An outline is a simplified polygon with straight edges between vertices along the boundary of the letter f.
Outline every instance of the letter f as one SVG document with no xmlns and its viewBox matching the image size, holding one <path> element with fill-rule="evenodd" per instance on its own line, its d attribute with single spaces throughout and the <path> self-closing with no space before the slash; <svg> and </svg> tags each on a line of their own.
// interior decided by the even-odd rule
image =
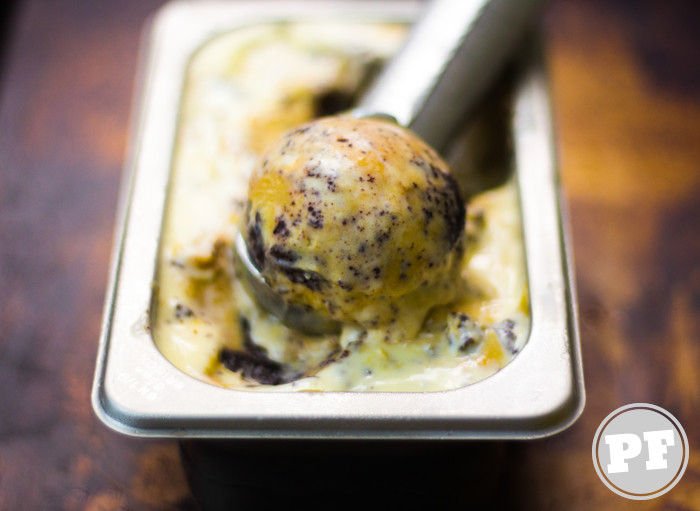
<svg viewBox="0 0 700 511">
<path fill-rule="evenodd" d="M 668 465 L 667 460 L 664 458 L 668 451 L 667 447 L 675 445 L 675 441 L 673 431 L 669 430 L 664 430 L 644 432 L 644 439 L 648 445 L 649 457 L 646 463 L 646 470 L 666 469 Z"/>
</svg>

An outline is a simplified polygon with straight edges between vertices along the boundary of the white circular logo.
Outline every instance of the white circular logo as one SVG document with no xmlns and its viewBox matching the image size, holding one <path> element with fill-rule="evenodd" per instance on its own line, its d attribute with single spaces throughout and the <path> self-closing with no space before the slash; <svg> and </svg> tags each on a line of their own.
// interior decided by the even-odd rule
<svg viewBox="0 0 700 511">
<path fill-rule="evenodd" d="M 592 448 L 593 463 L 598 476 L 609 489 L 623 497 L 635 500 L 649 500 L 664 494 L 671 490 L 681 479 L 687 467 L 690 449 L 687 436 L 681 424 L 670 412 L 656 405 L 645 403 L 634 403 L 618 408 L 607 416 L 598 428 L 594 437 Z"/>
</svg>

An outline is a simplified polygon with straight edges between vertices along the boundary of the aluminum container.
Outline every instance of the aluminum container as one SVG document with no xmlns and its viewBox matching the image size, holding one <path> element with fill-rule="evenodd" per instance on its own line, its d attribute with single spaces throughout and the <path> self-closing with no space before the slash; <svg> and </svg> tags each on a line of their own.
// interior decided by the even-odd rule
<svg viewBox="0 0 700 511">
<path fill-rule="evenodd" d="M 154 17 L 144 40 L 130 153 L 124 187 L 92 396 L 94 411 L 108 427 L 128 435 L 184 438 L 425 439 L 527 439 L 555 434 L 572 424 L 583 410 L 584 392 L 570 255 L 562 213 L 547 86 L 540 60 L 529 58 L 518 78 L 510 122 L 514 166 L 519 186 L 532 324 L 528 343 L 512 362 L 488 379 L 459 389 L 439 392 L 250 392 L 220 388 L 195 379 L 179 371 L 158 351 L 147 326 L 153 291 L 160 238 L 186 68 L 193 52 L 215 35 L 246 25 L 281 20 L 339 20 L 410 22 L 420 13 L 420 4 L 401 2 L 203 2 L 171 2 Z"/>
</svg>

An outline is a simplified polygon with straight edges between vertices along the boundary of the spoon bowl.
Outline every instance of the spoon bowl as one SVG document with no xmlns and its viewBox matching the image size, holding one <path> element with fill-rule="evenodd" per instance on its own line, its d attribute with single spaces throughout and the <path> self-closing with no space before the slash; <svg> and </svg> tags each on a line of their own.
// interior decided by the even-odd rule
<svg viewBox="0 0 700 511">
<path fill-rule="evenodd" d="M 239 276 L 262 307 L 276 317 L 287 326 L 312 335 L 335 334 L 340 333 L 340 323 L 324 316 L 313 310 L 306 307 L 288 303 L 276 292 L 270 287 L 250 257 L 247 245 L 240 231 L 236 236 L 234 243 L 234 258 L 235 266 Z"/>
</svg>

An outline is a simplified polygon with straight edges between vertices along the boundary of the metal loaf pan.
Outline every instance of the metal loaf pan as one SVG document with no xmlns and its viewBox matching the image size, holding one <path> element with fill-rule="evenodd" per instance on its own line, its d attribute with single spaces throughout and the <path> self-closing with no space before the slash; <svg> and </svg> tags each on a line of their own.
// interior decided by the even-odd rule
<svg viewBox="0 0 700 511">
<path fill-rule="evenodd" d="M 328 19 L 409 22 L 419 14 L 421 5 L 410 2 L 203 2 L 173 2 L 157 13 L 145 37 L 127 172 L 124 187 L 92 396 L 94 411 L 106 425 L 127 435 L 188 438 L 429 439 L 526 439 L 551 435 L 571 425 L 583 410 L 584 394 L 571 264 L 562 216 L 547 88 L 540 60 L 532 59 L 518 78 L 510 122 L 514 165 L 520 192 L 532 322 L 530 337 L 523 351 L 499 373 L 470 386 L 450 391 L 417 393 L 289 392 L 251 392 L 230 390 L 203 383 L 180 372 L 161 355 L 145 325 L 152 296 L 161 229 L 186 68 L 191 54 L 213 36 L 240 26 L 272 21 Z"/>
</svg>

